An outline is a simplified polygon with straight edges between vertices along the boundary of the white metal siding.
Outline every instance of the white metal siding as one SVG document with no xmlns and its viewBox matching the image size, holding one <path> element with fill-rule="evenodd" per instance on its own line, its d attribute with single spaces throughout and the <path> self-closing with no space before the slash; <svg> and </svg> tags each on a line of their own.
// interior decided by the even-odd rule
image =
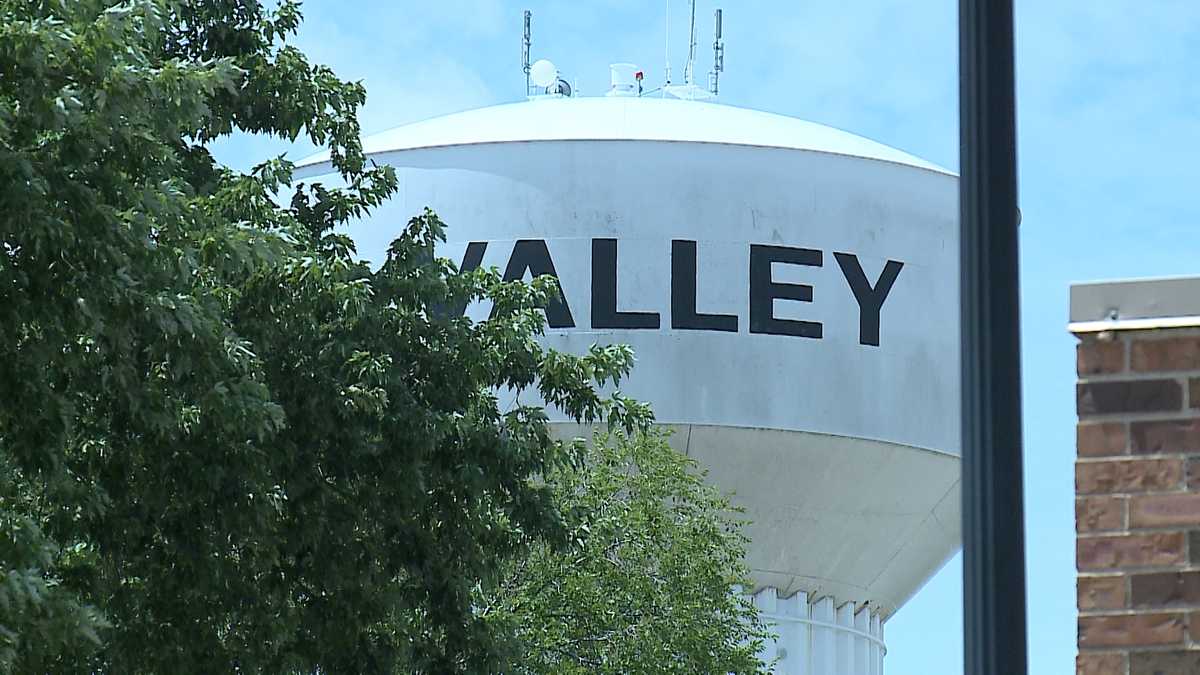
<svg viewBox="0 0 1200 675">
<path fill-rule="evenodd" d="M 765 644 L 761 657 L 767 663 L 773 663 L 776 675 L 882 675 L 886 648 L 883 637 L 883 625 L 879 616 L 868 607 L 859 607 L 853 602 L 840 603 L 831 596 L 817 597 L 801 592 L 787 598 L 780 598 L 776 589 L 768 587 L 754 595 L 753 599 L 763 618 L 779 636 Z"/>
</svg>

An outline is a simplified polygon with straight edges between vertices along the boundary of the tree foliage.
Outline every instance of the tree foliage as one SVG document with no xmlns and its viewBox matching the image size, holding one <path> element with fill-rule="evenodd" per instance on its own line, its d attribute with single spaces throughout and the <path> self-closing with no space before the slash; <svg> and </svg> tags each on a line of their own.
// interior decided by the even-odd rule
<svg viewBox="0 0 1200 675">
<path fill-rule="evenodd" d="M 583 446 L 554 440 L 541 407 L 498 408 L 496 390 L 530 390 L 575 419 L 637 429 L 650 420 L 648 408 L 600 389 L 619 380 L 633 363 L 629 349 L 612 345 L 578 357 L 544 350 L 537 344 L 553 283 L 505 283 L 494 269 L 462 273 L 433 254 L 445 226 L 429 211 L 408 222 L 378 270 L 361 263 L 338 226 L 367 214 L 397 188 L 393 171 L 365 161 L 356 115 L 366 96 L 360 84 L 344 82 L 287 43 L 301 22 L 297 3 L 286 0 L 268 10 L 254 0 L 0 0 L 0 670 L 31 672 L 207 673 L 212 672 L 494 672 L 509 662 L 513 624 L 491 621 L 478 604 L 531 549 L 547 557 L 581 532 L 577 515 L 564 519 L 559 488 L 545 479 L 577 466 Z M 291 185 L 291 164 L 275 157 L 243 175 L 215 162 L 207 144 L 238 131 L 327 145 L 346 187 Z M 474 300 L 494 303 L 492 318 L 477 323 L 439 311 Z"/>
<path fill-rule="evenodd" d="M 549 477 L 557 499 L 570 519 L 571 545 L 565 548 L 541 544 L 507 566 L 503 582 L 481 600 L 487 619 L 515 638 L 509 672 L 571 674 L 765 673 L 757 656 L 768 633 L 750 600 L 736 591 L 751 583 L 743 559 L 746 542 L 737 513 L 718 490 L 706 484 L 693 461 L 671 449 L 663 431 L 598 436 L 582 465 L 557 468 Z"/>
<path fill-rule="evenodd" d="M 0 443 L 4 463 L 0 659 L 22 670 L 334 672 L 387 672 L 399 664 L 435 671 L 487 669 L 494 647 L 470 605 L 471 589 L 494 573 L 497 560 L 532 541 L 563 536 L 547 487 L 530 479 L 570 457 L 569 449 L 549 438 L 542 409 L 498 410 L 493 389 L 536 387 L 546 400 L 585 420 L 644 421 L 644 408 L 597 395 L 593 385 L 618 378 L 632 362 L 628 349 L 604 347 L 582 357 L 544 353 L 535 340 L 550 285 L 503 284 L 493 271 L 461 275 L 432 255 L 443 226 L 431 213 L 415 218 L 377 272 L 354 260 L 352 244 L 334 228 L 378 204 L 396 188 L 393 173 L 363 161 L 355 113 L 365 94 L 285 44 L 300 19 L 294 2 L 266 12 L 257 2 L 230 0 L 100 2 L 3 0 L 0 7 Z M 347 189 L 300 188 L 284 209 L 271 196 L 290 179 L 290 164 L 277 158 L 242 176 L 216 164 L 204 144 L 236 129 L 328 144 Z M 440 318 L 435 308 L 463 299 L 492 299 L 500 310 L 487 322 Z"/>
</svg>

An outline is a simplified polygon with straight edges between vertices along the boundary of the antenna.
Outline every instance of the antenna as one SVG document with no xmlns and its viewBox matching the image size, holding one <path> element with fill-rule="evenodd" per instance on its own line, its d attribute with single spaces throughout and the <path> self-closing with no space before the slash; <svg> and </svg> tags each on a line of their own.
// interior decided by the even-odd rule
<svg viewBox="0 0 1200 675">
<path fill-rule="evenodd" d="M 724 70 L 724 53 L 725 49 L 723 39 L 723 13 L 721 9 L 715 9 L 715 37 L 713 46 L 714 52 L 714 60 L 713 71 L 710 76 L 710 90 L 713 96 L 719 95 L 719 81 L 720 75 Z"/>
<path fill-rule="evenodd" d="M 696 0 L 690 0 L 691 13 L 690 24 L 690 37 L 688 59 L 685 68 L 685 84 L 689 85 L 693 84 L 694 65 L 695 61 L 697 41 L 696 40 Z"/>
<path fill-rule="evenodd" d="M 530 95 L 531 80 L 531 10 L 524 10 L 524 26 L 522 52 L 523 64 L 523 71 L 525 75 L 526 83 L 526 96 Z"/>
<path fill-rule="evenodd" d="M 670 0 L 666 0 L 666 34 L 665 43 L 665 85 L 671 85 L 670 45 Z"/>
<path fill-rule="evenodd" d="M 533 84 L 540 88 L 548 88 L 559 82 L 559 72 L 557 68 L 550 60 L 540 59 L 531 65 L 531 80 Z"/>
</svg>

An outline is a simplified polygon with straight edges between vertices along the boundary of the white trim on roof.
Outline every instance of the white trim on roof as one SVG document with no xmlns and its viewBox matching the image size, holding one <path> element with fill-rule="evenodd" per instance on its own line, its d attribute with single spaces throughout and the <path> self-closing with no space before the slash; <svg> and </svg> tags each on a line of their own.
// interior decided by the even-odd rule
<svg viewBox="0 0 1200 675">
<path fill-rule="evenodd" d="M 901 164 L 950 175 L 949 170 L 899 150 L 838 129 L 782 115 L 718 104 L 668 99 L 597 97 L 593 98 L 555 98 L 500 105 L 451 114 L 391 129 L 365 138 L 362 144 L 367 155 L 417 149 L 493 143 L 543 141 L 652 141 L 726 144 L 823 152 Z M 327 150 L 297 162 L 297 168 L 309 167 L 329 161 Z"/>
</svg>

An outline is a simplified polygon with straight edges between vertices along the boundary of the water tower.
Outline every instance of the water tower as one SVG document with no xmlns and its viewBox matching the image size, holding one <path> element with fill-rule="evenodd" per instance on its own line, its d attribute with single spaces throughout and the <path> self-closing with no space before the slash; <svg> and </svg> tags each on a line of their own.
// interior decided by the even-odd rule
<svg viewBox="0 0 1200 675">
<path fill-rule="evenodd" d="M 674 91 L 643 92 L 641 71 L 622 63 L 614 66 L 612 96 L 577 98 L 552 66 L 531 64 L 531 100 L 454 114 L 397 128 L 363 140 L 370 158 L 396 167 L 401 189 L 389 203 L 351 231 L 363 255 L 377 262 L 410 217 L 431 206 L 450 227 L 443 254 L 466 266 L 496 266 L 513 279 L 554 273 L 565 295 L 549 312 L 548 347 L 578 353 L 595 343 L 630 343 L 639 361 L 623 392 L 653 404 L 658 421 L 673 428 L 676 447 L 709 469 L 713 481 L 747 508 L 756 599 L 781 636 L 764 656 L 780 659 L 776 672 L 809 675 L 880 675 L 884 651 L 882 625 L 959 547 L 959 387 L 957 178 L 943 169 L 880 143 L 802 120 L 698 100 L 705 91 L 686 81 Z M 331 171 L 326 155 L 304 161 L 297 175 L 310 181 Z M 560 420 L 563 434 L 577 431 Z"/>
</svg>

